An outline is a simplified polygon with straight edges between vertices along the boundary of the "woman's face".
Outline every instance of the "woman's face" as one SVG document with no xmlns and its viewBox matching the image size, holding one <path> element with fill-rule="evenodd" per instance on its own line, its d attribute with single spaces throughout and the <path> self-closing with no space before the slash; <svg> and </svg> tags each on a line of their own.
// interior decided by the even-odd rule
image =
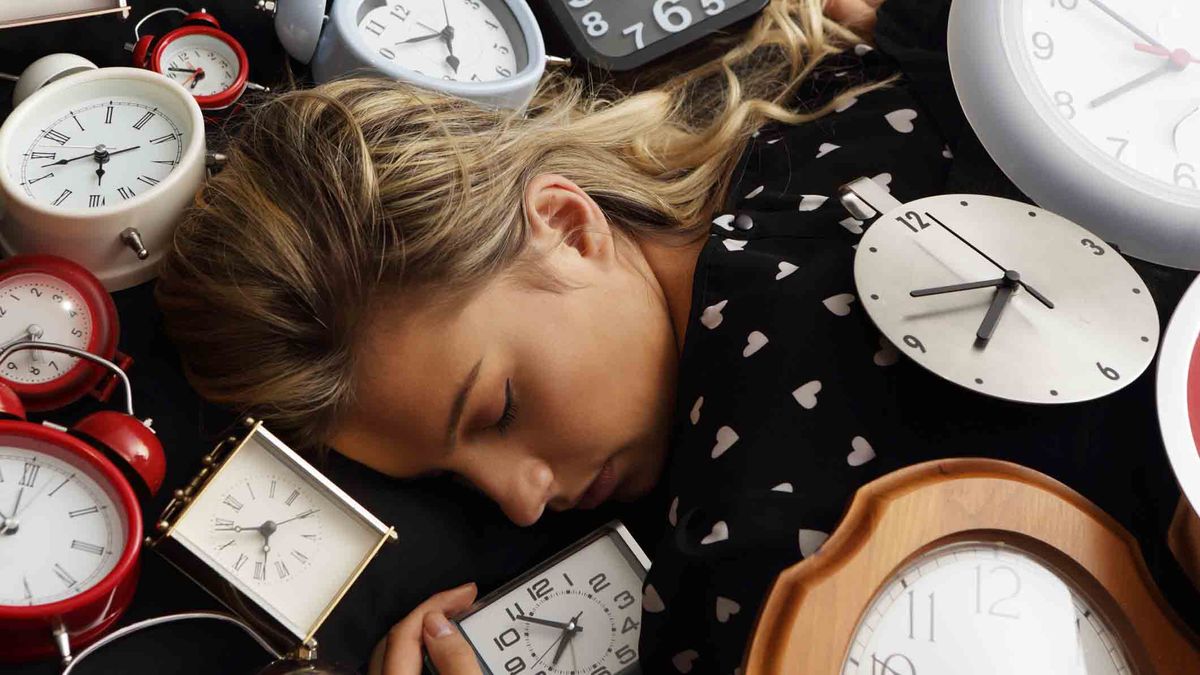
<svg viewBox="0 0 1200 675">
<path fill-rule="evenodd" d="M 572 287 L 559 293 L 539 290 L 511 275 L 494 279 L 464 304 L 448 309 L 404 297 L 375 313 L 364 332 L 356 374 L 355 404 L 331 440 L 338 451 L 385 474 L 405 478 L 439 472 L 457 473 L 490 496 L 517 525 L 532 525 L 546 509 L 591 508 L 609 497 L 629 500 L 650 491 L 663 467 L 675 386 L 676 343 L 663 293 L 635 243 L 614 236 L 596 204 L 571 182 L 556 176 L 538 176 L 526 191 L 526 209 L 531 225 L 530 244 L 546 270 Z"/>
</svg>

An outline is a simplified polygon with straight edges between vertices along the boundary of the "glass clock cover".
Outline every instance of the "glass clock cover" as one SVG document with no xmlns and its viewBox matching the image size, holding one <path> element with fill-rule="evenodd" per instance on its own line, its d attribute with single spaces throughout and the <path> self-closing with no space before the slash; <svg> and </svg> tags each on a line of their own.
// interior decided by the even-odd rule
<svg viewBox="0 0 1200 675">
<path fill-rule="evenodd" d="M 1134 672 L 1119 638 L 1098 607 L 1036 555 L 1002 543 L 966 541 L 938 547 L 914 559 L 882 587 L 861 618 L 844 663 L 842 675 L 948 675 L 968 672 L 974 675 L 1024 675 L 1051 672 L 1057 675 L 1127 675 Z"/>
<path fill-rule="evenodd" d="M 589 673 L 599 675 L 636 672 L 638 639 L 640 634 L 642 586 L 649 562 L 621 525 L 615 524 L 594 533 L 546 564 L 477 602 L 475 607 L 458 623 L 490 673 Z M 573 622 L 579 631 L 572 633 L 562 629 Z"/>
<path fill-rule="evenodd" d="M 222 39 L 206 33 L 192 33 L 172 40 L 162 51 L 160 67 L 164 75 L 180 83 L 187 91 L 195 96 L 214 96 L 228 90 L 236 84 L 241 70 L 241 59 L 234 49 Z"/>
</svg>

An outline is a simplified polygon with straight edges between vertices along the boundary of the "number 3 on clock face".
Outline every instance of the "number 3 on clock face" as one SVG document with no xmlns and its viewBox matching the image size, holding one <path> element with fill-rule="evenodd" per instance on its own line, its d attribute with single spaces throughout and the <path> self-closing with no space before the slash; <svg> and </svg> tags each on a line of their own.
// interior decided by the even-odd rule
<svg viewBox="0 0 1200 675">
<path fill-rule="evenodd" d="M 472 644 L 485 671 L 499 675 L 588 673 L 592 675 L 618 675 L 638 672 L 637 648 L 641 621 L 641 587 L 650 562 L 620 522 L 611 524 L 593 533 L 545 563 L 477 602 L 458 622 L 463 633 Z"/>
</svg>

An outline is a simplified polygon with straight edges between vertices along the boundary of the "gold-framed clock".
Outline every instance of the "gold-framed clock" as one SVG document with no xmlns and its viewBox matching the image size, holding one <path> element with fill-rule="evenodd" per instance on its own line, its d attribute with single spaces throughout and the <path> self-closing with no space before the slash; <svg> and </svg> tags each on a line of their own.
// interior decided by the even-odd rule
<svg viewBox="0 0 1200 675">
<path fill-rule="evenodd" d="M 1173 675 L 1194 672 L 1200 657 L 1200 640 L 1171 609 L 1153 581 L 1133 537 L 1102 510 L 1066 486 L 1032 469 L 992 459 L 950 459 L 914 465 L 881 478 L 859 489 L 841 525 L 819 551 L 780 573 L 759 615 L 742 670 L 748 675 L 915 675 L 1052 673 L 1067 675 Z"/>
</svg>

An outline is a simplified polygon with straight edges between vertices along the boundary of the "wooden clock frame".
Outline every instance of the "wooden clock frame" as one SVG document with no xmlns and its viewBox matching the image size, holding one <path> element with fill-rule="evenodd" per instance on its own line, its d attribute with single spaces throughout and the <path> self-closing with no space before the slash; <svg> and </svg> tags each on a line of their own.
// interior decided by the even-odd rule
<svg viewBox="0 0 1200 675">
<path fill-rule="evenodd" d="M 923 463 L 894 472 L 859 489 L 839 527 L 818 552 L 780 573 L 760 613 L 744 660 L 745 675 L 836 675 L 843 672 L 845 656 L 859 621 L 880 587 L 903 565 L 932 548 L 957 539 L 980 539 L 1012 543 L 1040 557 L 1095 603 L 1121 639 L 1138 675 L 1171 675 L 1193 671 L 1200 659 L 1200 640 L 1172 610 L 1153 581 L 1135 539 L 1110 516 L 1070 488 L 1032 469 L 1006 462 L 984 459 L 952 459 Z"/>
</svg>

